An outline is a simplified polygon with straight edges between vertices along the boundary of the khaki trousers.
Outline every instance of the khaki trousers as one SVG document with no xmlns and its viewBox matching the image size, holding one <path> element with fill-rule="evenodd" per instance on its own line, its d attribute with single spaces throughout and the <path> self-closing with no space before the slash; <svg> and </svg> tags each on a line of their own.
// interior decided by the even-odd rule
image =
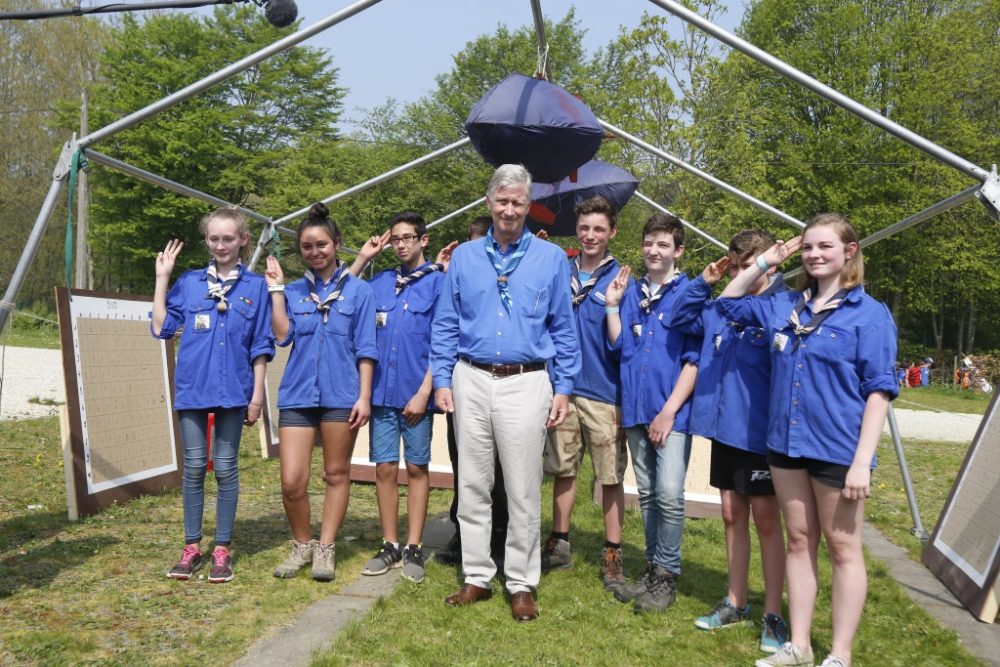
<svg viewBox="0 0 1000 667">
<path fill-rule="evenodd" d="M 494 455 L 499 455 L 508 502 L 509 520 L 505 550 L 506 587 L 511 594 L 537 588 L 541 573 L 540 550 L 540 527 L 542 468 L 542 457 L 546 434 L 546 423 L 552 400 L 552 389 L 547 371 L 542 370 L 503 378 L 494 378 L 491 374 L 460 361 L 455 366 L 452 383 L 459 456 L 459 521 L 462 538 L 462 551 L 465 582 L 489 589 L 497 568 L 490 557 L 491 519 L 491 492 L 494 482 Z"/>
</svg>

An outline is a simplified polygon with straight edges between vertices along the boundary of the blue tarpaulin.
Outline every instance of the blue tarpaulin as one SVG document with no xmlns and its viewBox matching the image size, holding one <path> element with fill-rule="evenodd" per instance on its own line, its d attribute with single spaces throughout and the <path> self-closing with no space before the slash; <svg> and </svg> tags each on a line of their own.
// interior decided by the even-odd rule
<svg viewBox="0 0 1000 667">
<path fill-rule="evenodd" d="M 544 229 L 552 236 L 570 236 L 576 234 L 576 219 L 574 208 L 578 203 L 598 194 L 609 200 L 616 211 L 620 211 L 637 189 L 638 181 L 630 172 L 613 165 L 597 160 L 592 160 L 578 169 L 575 180 L 571 176 L 556 183 L 535 183 L 532 187 L 532 202 L 526 223 L 533 232 Z"/>
<path fill-rule="evenodd" d="M 482 97 L 471 110 L 465 125 L 471 142 L 487 163 L 496 166 L 508 163 L 522 163 L 537 182 L 551 183 L 563 179 L 596 155 L 605 132 L 587 106 L 560 87 L 546 81 L 513 73 Z"/>
</svg>

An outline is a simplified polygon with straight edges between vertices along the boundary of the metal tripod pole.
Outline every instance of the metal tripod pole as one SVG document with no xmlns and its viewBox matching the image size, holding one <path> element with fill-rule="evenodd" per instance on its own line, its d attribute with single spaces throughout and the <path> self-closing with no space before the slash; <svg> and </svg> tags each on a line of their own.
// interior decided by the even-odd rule
<svg viewBox="0 0 1000 667">
<path fill-rule="evenodd" d="M 887 417 L 891 435 L 894 445 L 913 523 L 912 533 L 923 543 L 927 542 L 929 536 L 922 523 L 914 489 L 912 483 L 898 426 L 891 402 L 888 409 Z"/>
</svg>

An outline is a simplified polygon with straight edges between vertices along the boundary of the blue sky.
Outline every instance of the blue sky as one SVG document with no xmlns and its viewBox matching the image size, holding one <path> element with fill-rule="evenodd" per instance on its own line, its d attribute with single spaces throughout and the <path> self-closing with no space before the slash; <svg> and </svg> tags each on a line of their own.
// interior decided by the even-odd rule
<svg viewBox="0 0 1000 667">
<path fill-rule="evenodd" d="M 345 120 L 358 117 L 364 109 L 380 105 L 390 96 L 404 103 L 415 100 L 433 89 L 435 76 L 451 69 L 453 56 L 462 50 L 466 43 L 480 34 L 493 32 L 500 22 L 512 28 L 533 24 L 530 0 L 384 0 L 370 8 L 308 40 L 306 44 L 327 49 L 340 69 L 340 83 L 350 90 L 345 105 Z M 647 0 L 539 0 L 545 17 L 555 21 L 562 19 L 571 6 L 576 7 L 576 15 L 587 32 L 584 45 L 590 53 L 608 43 L 618 32 L 620 26 L 635 27 L 644 12 L 659 13 L 670 16 L 672 25 L 680 26 L 681 22 Z M 350 4 L 348 0 L 296 0 L 303 26 L 308 26 Z M 729 0 L 723 3 L 728 10 L 717 22 L 732 31 L 742 17 L 743 7 L 739 0 Z M 345 122 L 345 131 L 352 128 Z"/>
</svg>

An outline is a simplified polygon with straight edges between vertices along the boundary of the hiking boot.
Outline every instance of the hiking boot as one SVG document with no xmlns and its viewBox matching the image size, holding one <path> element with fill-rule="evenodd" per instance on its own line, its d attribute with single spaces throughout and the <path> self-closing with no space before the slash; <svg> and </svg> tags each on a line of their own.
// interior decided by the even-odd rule
<svg viewBox="0 0 1000 667">
<path fill-rule="evenodd" d="M 228 549 L 220 547 L 216 547 L 213 551 L 212 556 L 212 565 L 208 579 L 209 583 L 225 583 L 233 580 L 234 574 L 232 567 L 232 556 Z"/>
<path fill-rule="evenodd" d="M 571 545 L 569 541 L 550 537 L 543 548 L 541 554 L 541 571 L 546 572 L 558 569 L 568 569 L 572 567 L 572 560 Z"/>
<path fill-rule="evenodd" d="M 600 568 L 600 572 L 605 590 L 613 590 L 628 583 L 624 575 L 622 565 L 622 556 L 620 548 L 605 547 L 602 552 Z"/>
<path fill-rule="evenodd" d="M 789 634 L 787 624 L 783 618 L 775 614 L 768 613 L 763 617 L 762 624 L 759 649 L 766 653 L 773 654 L 779 649 L 781 645 L 788 641 Z"/>
<path fill-rule="evenodd" d="M 198 570 L 202 567 L 203 563 L 202 553 L 199 549 L 197 544 L 188 544 L 183 549 L 180 559 L 167 573 L 168 577 L 180 580 L 187 580 Z"/>
<path fill-rule="evenodd" d="M 653 571 L 654 567 L 652 563 L 647 561 L 633 583 L 629 584 L 623 584 L 613 589 L 614 595 L 617 600 L 621 602 L 631 602 L 646 592 L 649 584 L 649 579 Z"/>
<path fill-rule="evenodd" d="M 335 543 L 325 545 L 316 541 L 313 550 L 312 567 L 311 571 L 312 577 L 315 581 L 326 582 L 335 580 Z"/>
<path fill-rule="evenodd" d="M 360 574 L 371 576 L 380 575 L 386 573 L 389 569 L 400 567 L 402 557 L 399 549 L 388 542 L 384 540 L 382 546 L 379 552 L 371 559 L 366 563 Z"/>
<path fill-rule="evenodd" d="M 449 566 L 461 566 L 462 560 L 461 539 L 457 531 L 456 532 L 445 547 L 435 552 L 434 559 L 441 564 Z"/>
<path fill-rule="evenodd" d="M 774 654 L 768 657 L 759 659 L 755 663 L 755 667 L 814 667 L 814 661 L 811 646 L 804 652 L 790 642 L 784 642 Z"/>
<path fill-rule="evenodd" d="M 846 667 L 846 663 L 838 657 L 830 653 L 824 660 L 821 664 L 821 667 Z"/>
<path fill-rule="evenodd" d="M 313 552 L 317 541 L 311 540 L 308 542 L 299 542 L 293 539 L 291 554 L 280 564 L 274 569 L 273 576 L 279 578 L 294 578 L 302 568 L 312 563 L 313 559 Z"/>
<path fill-rule="evenodd" d="M 676 585 L 677 575 L 659 566 L 655 566 L 653 571 L 650 575 L 647 591 L 636 599 L 634 609 L 636 613 L 664 612 L 674 603 L 676 596 Z"/>
<path fill-rule="evenodd" d="M 728 597 L 721 600 L 709 614 L 699 617 L 695 622 L 695 628 L 710 631 L 717 629 L 746 625 L 751 622 L 750 616 L 751 606 L 748 604 L 742 608 L 738 608 L 732 605 Z M 779 642 L 770 653 L 773 653 L 782 642 Z"/>
<path fill-rule="evenodd" d="M 411 544 L 403 548 L 402 555 L 402 576 L 407 579 L 416 583 L 422 582 L 425 576 L 424 557 L 421 544 Z"/>
</svg>

